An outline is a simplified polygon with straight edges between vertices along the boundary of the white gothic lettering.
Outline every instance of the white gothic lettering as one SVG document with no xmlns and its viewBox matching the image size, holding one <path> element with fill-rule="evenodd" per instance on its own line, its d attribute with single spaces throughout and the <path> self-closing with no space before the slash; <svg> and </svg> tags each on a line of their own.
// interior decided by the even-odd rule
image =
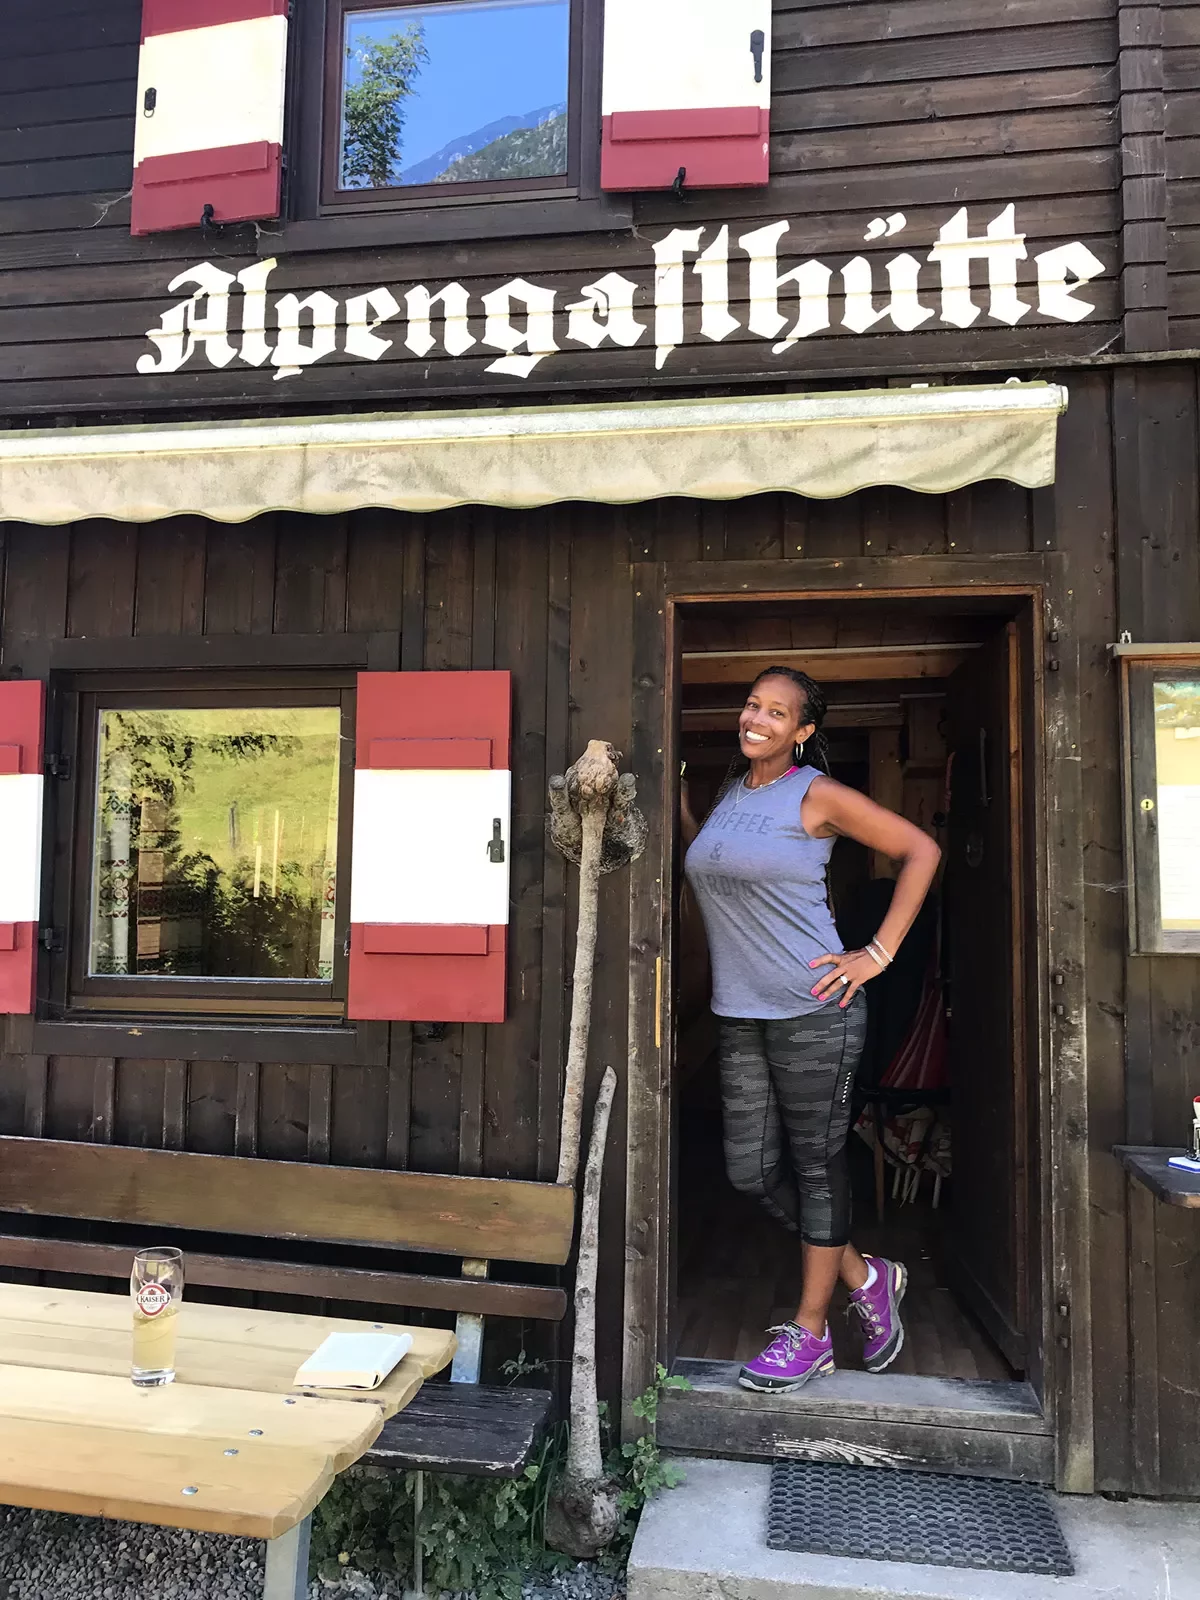
<svg viewBox="0 0 1200 1600">
<path fill-rule="evenodd" d="M 461 357 L 476 347 L 498 353 L 485 370 L 522 380 L 572 347 L 633 349 L 651 329 L 655 369 L 663 372 L 680 348 L 700 340 L 719 343 L 744 328 L 782 358 L 801 342 L 826 332 L 911 332 L 934 323 L 965 330 L 985 319 L 1011 328 L 1032 312 L 1051 321 L 1077 324 L 1096 310 L 1083 292 L 1107 267 L 1081 240 L 1035 254 L 1036 289 L 1018 284 L 1018 265 L 1028 259 L 1025 234 L 1017 231 L 1016 207 L 1008 203 L 977 232 L 965 206 L 954 211 L 922 259 L 909 241 L 881 265 L 858 253 L 836 264 L 802 257 L 791 222 L 779 219 L 731 240 L 729 225 L 675 228 L 652 243 L 653 284 L 645 287 L 614 270 L 566 294 L 519 277 L 474 294 L 462 283 L 381 285 L 340 298 L 328 290 L 270 294 L 270 281 L 279 264 L 272 257 L 233 274 L 201 261 L 169 282 L 168 293 L 189 295 L 167 309 L 147 337 L 157 352 L 140 355 L 136 370 L 143 375 L 174 373 L 195 360 L 221 369 L 237 361 L 253 367 L 272 366 L 276 379 L 299 378 L 308 368 L 337 354 L 370 363 L 385 360 L 398 344 L 424 362 L 426 376 L 435 360 Z M 909 227 L 903 212 L 873 219 L 863 236 L 866 243 L 897 238 Z"/>
</svg>

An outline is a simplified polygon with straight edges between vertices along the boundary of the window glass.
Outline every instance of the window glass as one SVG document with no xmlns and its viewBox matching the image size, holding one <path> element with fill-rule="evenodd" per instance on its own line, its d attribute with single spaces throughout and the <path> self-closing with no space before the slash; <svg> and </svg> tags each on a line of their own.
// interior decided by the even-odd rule
<svg viewBox="0 0 1200 1600">
<path fill-rule="evenodd" d="M 332 979 L 333 972 L 339 768 L 340 712 L 336 706 L 268 708 L 103 710 L 99 713 L 96 812 L 88 970 L 89 974 L 254 979 Z"/>
<path fill-rule="evenodd" d="M 1200 930 L 1200 679 L 1155 681 L 1154 688 L 1155 739 L 1161 923 L 1164 932 L 1188 932 Z"/>
<path fill-rule="evenodd" d="M 567 108 L 569 65 L 569 0 L 449 0 L 440 4 L 415 4 L 345 13 L 339 183 L 343 189 L 486 182 L 555 176 L 567 173 Z"/>
</svg>

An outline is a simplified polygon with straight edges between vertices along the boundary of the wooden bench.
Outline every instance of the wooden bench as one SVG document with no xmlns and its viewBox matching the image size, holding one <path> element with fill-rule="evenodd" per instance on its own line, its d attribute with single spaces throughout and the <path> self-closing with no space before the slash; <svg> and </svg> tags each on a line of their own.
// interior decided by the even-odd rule
<svg viewBox="0 0 1200 1600">
<path fill-rule="evenodd" d="M 551 1184 L 326 1166 L 0 1135 L 0 1227 L 5 1214 L 153 1230 L 155 1243 L 197 1232 L 245 1242 L 237 1253 L 184 1250 L 188 1285 L 455 1312 L 457 1345 L 449 1386 L 430 1385 L 416 1404 L 392 1419 L 366 1459 L 376 1466 L 516 1477 L 527 1465 L 550 1413 L 552 1396 L 542 1391 L 479 1388 L 484 1328 L 488 1316 L 561 1322 L 568 1304 L 564 1289 L 551 1285 L 498 1280 L 491 1275 L 494 1261 L 562 1268 L 570 1256 L 574 1227 L 574 1192 Z M 0 1266 L 61 1274 L 127 1279 L 135 1244 L 7 1231 L 0 1233 Z M 245 1248 L 255 1241 L 450 1255 L 461 1259 L 461 1277 L 287 1258 L 285 1251 L 258 1257 Z"/>
</svg>

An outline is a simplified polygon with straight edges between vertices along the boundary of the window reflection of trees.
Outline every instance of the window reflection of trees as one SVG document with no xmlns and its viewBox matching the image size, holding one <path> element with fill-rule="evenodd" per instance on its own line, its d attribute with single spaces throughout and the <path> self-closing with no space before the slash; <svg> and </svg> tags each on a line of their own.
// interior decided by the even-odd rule
<svg viewBox="0 0 1200 1600">
<path fill-rule="evenodd" d="M 261 713 L 138 711 L 102 713 L 100 729 L 97 850 L 90 971 L 97 975 L 327 980 L 332 977 L 336 865 L 338 712 L 331 707 Z M 233 720 L 252 725 L 227 731 Z M 307 723 L 300 734 L 286 728 Z"/>
</svg>

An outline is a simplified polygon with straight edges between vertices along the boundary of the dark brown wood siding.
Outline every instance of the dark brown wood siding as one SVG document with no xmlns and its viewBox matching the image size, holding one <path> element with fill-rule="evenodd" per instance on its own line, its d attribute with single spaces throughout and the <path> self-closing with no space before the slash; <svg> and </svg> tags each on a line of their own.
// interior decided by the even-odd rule
<svg viewBox="0 0 1200 1600">
<path fill-rule="evenodd" d="M 377 248 L 343 248 L 334 222 L 320 251 L 295 252 L 277 226 L 204 240 L 197 231 L 132 241 L 128 232 L 137 0 L 110 0 L 98 21 L 88 12 L 77 49 L 37 55 L 49 38 L 75 37 L 77 0 L 20 1 L 0 19 L 0 59 L 16 83 L 23 71 L 57 73 L 49 111 L 34 102 L 0 148 L 0 414 L 149 412 L 172 405 L 347 406 L 447 395 L 482 395 L 510 401 L 551 389 L 792 380 L 804 375 L 920 371 L 1086 357 L 1120 347 L 1122 218 L 1118 121 L 1117 0 L 1006 0 L 983 11 L 970 0 L 911 0 L 905 5 L 776 3 L 772 178 L 768 189 L 636 197 L 634 231 L 446 242 L 436 217 L 399 219 Z M 334 354 L 299 377 L 277 382 L 271 365 L 212 367 L 198 351 L 179 373 L 138 374 L 137 358 L 153 352 L 145 336 L 176 298 L 167 287 L 180 269 L 205 259 L 235 273 L 254 259 L 278 254 L 270 294 L 326 289 L 339 300 L 371 287 L 462 282 L 473 294 L 471 330 L 484 335 L 481 294 L 517 276 L 558 291 L 557 352 L 524 381 L 487 372 L 497 352 L 418 358 L 404 349 L 402 316 L 386 325 L 394 347 L 377 363 Z M 982 268 L 976 275 L 980 317 L 965 331 L 933 318 L 906 334 L 883 322 L 863 335 L 841 327 L 840 268 L 859 253 L 871 260 L 881 305 L 885 262 L 903 249 L 924 261 L 940 230 L 963 205 L 977 236 L 1011 202 L 1027 245 L 1018 284 L 1029 310 L 1010 328 L 986 316 Z M 687 274 L 687 342 L 657 373 L 649 331 L 634 349 L 587 349 L 567 338 L 565 308 L 588 282 L 614 269 L 634 279 L 642 321 L 653 311 L 654 243 L 675 228 L 704 228 L 707 246 L 726 223 L 732 240 L 731 312 L 743 326 L 718 344 L 699 337 L 696 275 Z M 781 250 L 781 271 L 811 256 L 833 268 L 832 327 L 776 356 L 769 340 L 747 332 L 746 260 L 736 247 L 739 234 L 777 219 L 792 224 Z M 1053 321 L 1038 310 L 1036 254 L 1078 239 L 1105 264 L 1085 295 L 1096 310 L 1080 322 Z M 920 283 L 924 305 L 937 309 L 938 269 L 925 263 Z M 906 227 L 891 239 L 870 233 L 873 220 L 901 213 Z"/>
<path fill-rule="evenodd" d="M 1171 347 L 1192 350 L 1200 346 L 1200 6 L 1190 2 L 1181 4 L 1167 2 L 1161 7 L 1161 79 L 1164 92 L 1164 157 L 1160 170 L 1165 171 L 1165 206 Z"/>
<path fill-rule="evenodd" d="M 673 501 L 622 509 L 577 504 L 531 515 L 472 510 L 420 519 L 375 511 L 342 519 L 266 518 L 236 529 L 194 520 L 134 528 L 92 522 L 61 529 L 9 526 L 3 627 L 6 660 L 33 659 L 46 638 L 399 631 L 405 667 L 509 667 L 514 671 L 516 807 L 510 1021 L 490 1028 L 393 1026 L 378 1065 L 127 1056 L 37 1055 L 11 1049 L 0 1061 L 0 1131 L 294 1159 L 520 1177 L 552 1176 L 572 914 L 571 882 L 543 839 L 543 785 L 593 736 L 631 748 L 631 563 L 649 560 L 787 560 L 802 585 L 805 558 L 1062 551 L 1075 595 L 1082 692 L 1088 1068 L 1092 1201 L 1091 1338 L 1094 1346 L 1097 1486 L 1186 1495 L 1200 1490 L 1200 1410 L 1194 1313 L 1200 1282 L 1200 1241 L 1187 1217 L 1132 1194 L 1108 1150 L 1117 1141 L 1176 1142 L 1186 1114 L 1200 997 L 1200 960 L 1181 956 L 1130 959 L 1125 954 L 1116 689 L 1107 647 L 1124 627 L 1142 641 L 1200 637 L 1197 441 L 1200 423 L 1194 369 L 1181 365 L 1133 373 L 1069 374 L 1057 489 L 1033 494 L 993 482 L 938 499 L 886 488 L 827 503 L 772 496 L 722 506 Z M 595 1068 L 626 1056 L 627 879 L 605 880 L 592 1058 Z M 617 1392 L 624 1269 L 624 1110 L 619 1105 L 609 1157 L 602 1293 L 606 1390 Z M 1077 1315 L 1086 1317 L 1089 1285 L 1073 1285 Z"/>
</svg>

